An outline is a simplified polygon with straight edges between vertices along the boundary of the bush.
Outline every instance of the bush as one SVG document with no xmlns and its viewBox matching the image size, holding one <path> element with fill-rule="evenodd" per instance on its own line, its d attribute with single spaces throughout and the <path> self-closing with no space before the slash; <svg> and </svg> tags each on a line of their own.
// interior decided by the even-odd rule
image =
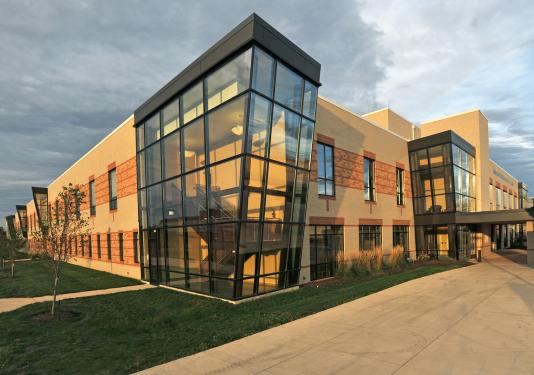
<svg viewBox="0 0 534 375">
<path fill-rule="evenodd" d="M 361 251 L 356 255 L 347 260 L 342 256 L 338 257 L 338 265 L 336 274 L 340 277 L 360 277 L 377 274 L 390 270 L 395 272 L 400 270 L 407 265 L 405 258 L 403 248 L 397 246 L 386 256 L 382 249 L 378 248 L 368 251 Z"/>
<path fill-rule="evenodd" d="M 391 252 L 387 260 L 387 264 L 390 269 L 394 271 L 397 271 L 401 269 L 406 265 L 406 261 L 403 248 L 399 246 L 395 246 Z"/>
<path fill-rule="evenodd" d="M 424 253 L 421 254 L 417 257 L 417 261 L 420 262 L 428 262 L 430 260 L 430 256 L 428 254 Z"/>
</svg>

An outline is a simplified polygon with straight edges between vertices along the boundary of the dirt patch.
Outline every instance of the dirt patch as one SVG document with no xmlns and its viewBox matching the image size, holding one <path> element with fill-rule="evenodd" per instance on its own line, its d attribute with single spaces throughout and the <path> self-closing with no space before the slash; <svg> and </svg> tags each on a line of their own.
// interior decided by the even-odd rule
<svg viewBox="0 0 534 375">
<path fill-rule="evenodd" d="M 50 312 L 41 313 L 31 316 L 32 320 L 41 322 L 64 321 L 75 321 L 81 319 L 81 313 L 74 311 L 65 310 L 60 310 L 55 313 L 55 315 L 51 315 Z"/>
</svg>

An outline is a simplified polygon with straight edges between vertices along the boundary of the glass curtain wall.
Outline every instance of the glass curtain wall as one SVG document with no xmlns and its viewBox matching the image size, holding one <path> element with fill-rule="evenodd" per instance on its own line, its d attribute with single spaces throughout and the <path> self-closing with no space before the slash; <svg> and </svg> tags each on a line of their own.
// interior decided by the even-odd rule
<svg viewBox="0 0 534 375">
<path fill-rule="evenodd" d="M 338 257 L 342 255 L 344 250 L 343 231 L 343 226 L 339 225 L 332 225 L 326 226 L 312 225 L 310 228 L 310 274 L 311 280 L 315 280 L 334 276 L 338 262 Z"/>
<path fill-rule="evenodd" d="M 141 235 L 141 263 L 144 280 L 231 299 L 237 299 L 288 287 L 298 283 L 307 197 L 312 142 L 314 134 L 317 87 L 302 76 L 257 46 L 253 46 L 231 59 L 184 91 L 137 128 L 139 208 Z"/>
</svg>

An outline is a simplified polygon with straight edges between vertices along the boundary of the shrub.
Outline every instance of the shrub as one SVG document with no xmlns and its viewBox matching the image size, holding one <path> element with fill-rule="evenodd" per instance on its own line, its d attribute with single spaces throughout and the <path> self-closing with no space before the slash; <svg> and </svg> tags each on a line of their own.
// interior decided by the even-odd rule
<svg viewBox="0 0 534 375">
<path fill-rule="evenodd" d="M 401 269 L 406 265 L 406 261 L 403 248 L 399 246 L 395 246 L 388 257 L 387 264 L 390 269 L 394 271 L 397 271 Z"/>
<path fill-rule="evenodd" d="M 417 258 L 417 261 L 422 262 L 426 262 L 430 260 L 430 256 L 428 254 L 424 253 L 420 254 L 419 254 Z"/>
</svg>

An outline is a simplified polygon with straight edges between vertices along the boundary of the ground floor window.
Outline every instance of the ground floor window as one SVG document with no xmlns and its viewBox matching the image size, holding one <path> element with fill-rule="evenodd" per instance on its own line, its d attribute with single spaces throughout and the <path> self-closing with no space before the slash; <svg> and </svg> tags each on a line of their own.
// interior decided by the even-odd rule
<svg viewBox="0 0 534 375">
<path fill-rule="evenodd" d="M 310 264 L 311 280 L 315 280 L 333 276 L 335 274 L 338 256 L 343 253 L 344 249 L 343 230 L 343 226 L 339 225 L 330 225 L 326 226 L 312 225 L 310 228 Z"/>
<path fill-rule="evenodd" d="M 393 247 L 401 247 L 405 253 L 405 254 L 408 253 L 409 249 L 409 227 L 406 225 L 393 225 Z"/>
<path fill-rule="evenodd" d="M 360 251 L 367 251 L 377 249 L 381 249 L 382 245 L 382 226 L 378 225 L 359 225 L 359 247 Z"/>
</svg>

